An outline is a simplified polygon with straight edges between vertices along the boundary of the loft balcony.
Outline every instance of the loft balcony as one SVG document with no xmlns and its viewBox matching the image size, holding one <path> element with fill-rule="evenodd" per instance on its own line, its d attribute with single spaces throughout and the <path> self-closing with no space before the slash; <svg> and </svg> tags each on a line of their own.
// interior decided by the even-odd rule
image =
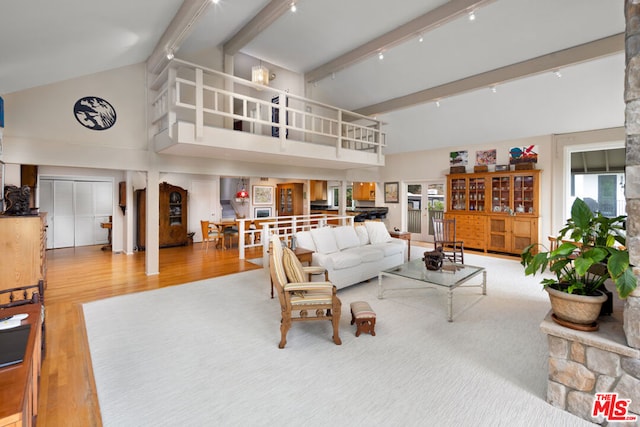
<svg viewBox="0 0 640 427">
<path fill-rule="evenodd" d="M 385 134 L 380 130 L 382 123 L 374 119 L 295 95 L 187 62 L 174 59 L 150 85 L 154 150 L 158 153 L 173 155 L 218 158 L 265 163 L 344 169 L 384 165 Z"/>
</svg>

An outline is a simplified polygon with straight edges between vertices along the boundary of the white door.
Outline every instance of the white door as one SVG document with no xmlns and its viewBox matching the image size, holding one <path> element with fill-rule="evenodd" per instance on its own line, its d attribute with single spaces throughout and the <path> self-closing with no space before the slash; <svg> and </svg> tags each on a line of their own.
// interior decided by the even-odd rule
<svg viewBox="0 0 640 427">
<path fill-rule="evenodd" d="M 194 241 L 198 242 L 202 241 L 202 234 L 200 224 L 201 220 L 211 221 L 216 217 L 220 219 L 218 190 L 219 182 L 215 181 L 192 181 L 189 199 L 188 223 L 191 231 L 195 231 Z"/>
<path fill-rule="evenodd" d="M 445 184 L 442 182 L 417 182 L 407 184 L 407 231 L 412 232 L 412 240 L 422 241 L 433 242 L 433 234 L 431 220 L 433 216 L 442 216 Z"/>
<path fill-rule="evenodd" d="M 75 246 L 75 229 L 74 225 L 75 221 L 73 203 L 73 182 L 69 181 L 55 180 L 53 187 L 53 215 L 50 217 L 53 224 L 53 248 L 71 247 Z"/>
</svg>

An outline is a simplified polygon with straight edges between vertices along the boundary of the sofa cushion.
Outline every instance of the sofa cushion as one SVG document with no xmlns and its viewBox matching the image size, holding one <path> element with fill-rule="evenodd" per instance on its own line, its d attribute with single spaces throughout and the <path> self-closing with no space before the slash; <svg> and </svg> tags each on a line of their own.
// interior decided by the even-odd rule
<svg viewBox="0 0 640 427">
<path fill-rule="evenodd" d="M 384 248 L 377 248 L 369 246 L 361 247 L 345 249 L 342 253 L 352 253 L 358 255 L 363 263 L 370 262 L 376 262 L 381 260 L 385 257 Z"/>
<path fill-rule="evenodd" d="M 362 257 L 356 252 L 345 251 L 341 252 L 338 252 L 327 255 L 330 259 L 334 270 L 344 269 L 359 266 L 362 262 Z"/>
<path fill-rule="evenodd" d="M 404 241 L 394 241 L 390 242 L 382 243 L 371 245 L 371 249 L 377 249 L 383 251 L 385 257 L 391 256 L 399 253 L 403 253 L 405 248 Z"/>
<path fill-rule="evenodd" d="M 295 234 L 296 242 L 296 246 L 316 252 L 316 247 L 310 232 L 308 231 L 302 231 Z"/>
<path fill-rule="evenodd" d="M 354 227 L 355 230 L 358 237 L 360 241 L 360 245 L 366 245 L 370 243 L 369 238 L 366 227 L 363 225 L 359 225 Z"/>
<path fill-rule="evenodd" d="M 307 278 L 302 265 L 297 257 L 293 251 L 286 246 L 283 250 L 283 264 L 285 272 L 287 278 L 290 283 L 297 283 L 306 282 Z"/>
<path fill-rule="evenodd" d="M 387 230 L 385 225 L 383 222 L 375 221 L 365 221 L 365 225 L 371 244 L 390 242 L 392 238 Z"/>
<path fill-rule="evenodd" d="M 331 227 L 323 227 L 321 228 L 317 228 L 310 230 L 310 232 L 316 247 L 316 251 L 323 254 L 329 254 L 340 251 L 336 241 L 335 236 Z"/>
<path fill-rule="evenodd" d="M 360 246 L 360 240 L 353 226 L 340 226 L 333 228 L 334 234 L 338 248 L 341 250 Z"/>
</svg>

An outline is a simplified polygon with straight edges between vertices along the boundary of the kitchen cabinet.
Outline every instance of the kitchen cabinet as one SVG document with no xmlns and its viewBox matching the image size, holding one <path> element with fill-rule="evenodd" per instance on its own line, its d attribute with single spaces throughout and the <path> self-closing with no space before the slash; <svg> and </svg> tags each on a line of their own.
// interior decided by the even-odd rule
<svg viewBox="0 0 640 427">
<path fill-rule="evenodd" d="M 464 241 L 465 247 L 476 249 L 518 254 L 527 246 L 539 242 L 539 190 L 540 170 L 489 172 L 466 174 L 451 174 L 447 176 L 447 209 L 444 217 L 456 218 L 457 238 Z"/>
<path fill-rule="evenodd" d="M 164 182 L 159 186 L 159 247 L 167 247 L 185 245 L 188 243 L 187 229 L 187 190 L 181 188 Z M 137 222 L 138 226 L 137 239 L 137 245 L 140 250 L 144 249 L 146 245 L 146 189 L 136 190 L 137 209 Z"/>
<path fill-rule="evenodd" d="M 376 187 L 375 182 L 354 182 L 352 188 L 352 199 L 362 201 L 375 201 L 376 197 Z"/>
<path fill-rule="evenodd" d="M 310 180 L 310 202 L 319 201 L 327 201 L 327 181 L 322 181 Z"/>
<path fill-rule="evenodd" d="M 286 184 L 277 184 L 276 196 L 277 210 L 278 216 L 284 216 L 303 215 L 303 183 L 286 183 Z"/>
</svg>

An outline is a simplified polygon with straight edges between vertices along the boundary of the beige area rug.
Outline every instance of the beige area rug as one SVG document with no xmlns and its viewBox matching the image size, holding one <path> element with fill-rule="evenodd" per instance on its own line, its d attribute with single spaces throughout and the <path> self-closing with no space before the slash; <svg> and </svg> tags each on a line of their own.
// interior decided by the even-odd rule
<svg viewBox="0 0 640 427">
<path fill-rule="evenodd" d="M 459 289 L 454 298 L 454 323 L 446 322 L 446 293 L 435 290 L 400 291 L 378 300 L 376 279 L 338 291 L 342 302 L 341 347 L 332 343 L 330 322 L 294 323 L 285 349 L 278 349 L 280 309 L 277 299 L 269 299 L 269 281 L 264 269 L 89 303 L 83 306 L 100 406 L 105 426 L 347 426 L 580 426 L 592 424 L 546 404 L 547 354 L 546 337 L 538 328 L 550 306 L 537 278 L 525 278 L 517 261 L 469 255 L 466 263 L 488 268 L 488 296 L 479 296 L 479 288 Z M 350 325 L 349 303 L 358 300 L 368 301 L 377 314 L 376 337 L 365 334 L 355 338 L 355 327 Z M 385 278 L 389 285 L 397 279 Z"/>
</svg>

